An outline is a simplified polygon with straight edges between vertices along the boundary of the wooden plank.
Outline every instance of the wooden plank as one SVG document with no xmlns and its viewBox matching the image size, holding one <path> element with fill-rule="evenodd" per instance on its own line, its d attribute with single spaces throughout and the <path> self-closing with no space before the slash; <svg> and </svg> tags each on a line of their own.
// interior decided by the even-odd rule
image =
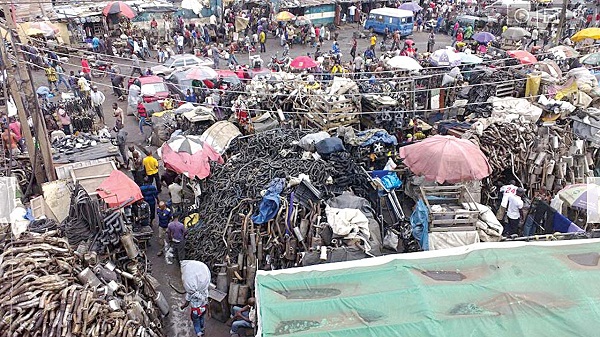
<svg viewBox="0 0 600 337">
<path fill-rule="evenodd" d="M 432 220 L 431 224 L 431 228 L 438 227 L 441 225 L 445 225 L 466 224 L 471 224 L 475 223 L 477 219 L 440 219 L 438 220 Z"/>
<path fill-rule="evenodd" d="M 442 232 L 461 231 L 469 231 L 476 230 L 476 227 L 474 226 L 459 226 L 455 227 L 451 227 L 435 228 L 430 228 L 430 231 L 433 232 Z"/>
</svg>

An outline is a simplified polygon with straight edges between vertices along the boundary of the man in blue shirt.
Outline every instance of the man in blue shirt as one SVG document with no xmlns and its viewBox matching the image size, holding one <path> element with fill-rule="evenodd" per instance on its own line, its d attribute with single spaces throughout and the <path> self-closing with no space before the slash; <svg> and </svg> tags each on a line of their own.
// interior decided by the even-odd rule
<svg viewBox="0 0 600 337">
<path fill-rule="evenodd" d="M 160 250 L 157 255 L 160 256 L 162 255 L 164 250 L 166 237 L 166 232 L 172 217 L 172 213 L 170 209 L 166 207 L 165 201 L 160 201 L 159 206 L 156 211 L 158 218 L 158 234 Z"/>
<path fill-rule="evenodd" d="M 185 238 L 187 231 L 182 223 L 178 220 L 178 214 L 173 215 L 173 221 L 168 224 L 167 234 L 170 242 L 175 251 L 175 255 L 180 262 L 185 259 Z"/>
<path fill-rule="evenodd" d="M 158 198 L 158 191 L 156 187 L 152 183 L 151 185 L 151 181 L 148 177 L 144 177 L 144 185 L 140 187 L 143 196 L 145 201 L 149 204 L 151 212 L 150 213 L 150 223 L 152 224 L 155 217 L 155 212 L 152 210 L 156 209 L 156 202 Z"/>
<path fill-rule="evenodd" d="M 194 93 L 192 93 L 190 89 L 187 89 L 186 96 L 185 95 L 185 100 L 186 102 L 197 103 L 197 101 L 196 97 Z"/>
<path fill-rule="evenodd" d="M 93 51 L 97 53 L 98 52 L 99 52 L 100 41 L 98 37 L 94 36 L 92 40 L 92 43 Z"/>
</svg>

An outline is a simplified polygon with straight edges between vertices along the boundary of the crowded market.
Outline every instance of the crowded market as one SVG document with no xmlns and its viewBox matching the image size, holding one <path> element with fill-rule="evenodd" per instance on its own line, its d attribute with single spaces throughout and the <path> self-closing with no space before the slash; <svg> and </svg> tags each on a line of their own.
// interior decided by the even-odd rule
<svg viewBox="0 0 600 337">
<path fill-rule="evenodd" d="M 594 336 L 595 324 L 578 324 L 584 314 L 595 316 L 595 289 L 570 294 L 563 283 L 592 281 L 600 261 L 600 133 L 600 14 L 596 2 L 500 0 L 496 1 L 312 1 L 139 0 L 91 2 L 47 1 L 3 3 L 0 20 L 1 44 L 0 267 L 0 336 L 336 336 L 461 335 L 472 334 L 496 336 L 509 329 L 519 336 L 545 335 L 549 329 L 568 335 Z"/>
</svg>

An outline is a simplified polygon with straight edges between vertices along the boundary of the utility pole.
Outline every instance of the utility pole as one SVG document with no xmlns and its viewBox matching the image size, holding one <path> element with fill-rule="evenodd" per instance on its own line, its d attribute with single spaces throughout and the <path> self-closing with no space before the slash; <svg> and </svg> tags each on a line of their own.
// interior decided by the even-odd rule
<svg viewBox="0 0 600 337">
<path fill-rule="evenodd" d="M 566 12 L 567 8 L 568 0 L 563 0 L 562 7 L 560 15 L 559 26 L 557 30 L 556 39 L 554 44 L 559 45 L 562 39 L 562 36 L 565 30 L 566 20 Z"/>
<path fill-rule="evenodd" d="M 8 82 L 11 94 L 16 105 L 24 136 L 25 136 L 32 167 L 36 177 L 37 183 L 41 185 L 43 182 L 56 180 L 56 174 L 52 158 L 51 148 L 44 119 L 42 115 L 34 88 L 32 77 L 27 65 L 27 61 L 18 42 L 18 36 L 16 35 L 17 27 L 11 12 L 11 5 L 5 2 L 2 5 L 6 20 L 6 27 L 17 63 L 17 67 L 8 67 Z M 35 143 L 28 126 L 27 112 L 31 115 L 33 122 L 33 129 L 36 139 Z M 35 160 L 38 146 L 41 154 L 42 160 Z M 4 44 L 3 44 L 2 49 L 7 57 Z M 43 169 L 39 166 L 40 162 L 44 165 Z M 2 44 L 9 39 L 2 39 Z M 35 162 L 39 164 L 34 167 Z"/>
<path fill-rule="evenodd" d="M 18 118 L 22 127 L 22 136 L 24 137 L 28 152 L 30 163 L 32 166 L 32 171 L 36 178 L 36 180 L 44 182 L 46 180 L 46 176 L 40 164 L 40 161 L 35 160 L 37 153 L 35 145 L 29 125 L 28 127 L 27 115 L 20 98 L 20 94 L 17 82 L 17 73 L 15 67 L 13 67 L 7 53 L 4 41 L 8 41 L 4 35 L 0 44 L 0 52 L 4 61 L 1 71 L 6 71 L 7 76 L 5 78 L 5 89 L 11 93 L 6 95 L 6 105 L 8 106 L 11 97 L 17 108 Z M 7 29 L 6 35 L 11 34 Z"/>
</svg>

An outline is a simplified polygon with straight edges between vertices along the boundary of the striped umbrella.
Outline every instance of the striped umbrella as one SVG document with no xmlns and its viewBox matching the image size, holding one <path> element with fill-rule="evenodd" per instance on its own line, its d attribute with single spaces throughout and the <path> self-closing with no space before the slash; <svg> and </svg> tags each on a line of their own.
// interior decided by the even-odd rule
<svg viewBox="0 0 600 337">
<path fill-rule="evenodd" d="M 130 6 L 125 3 L 121 1 L 112 1 L 108 3 L 108 4 L 102 11 L 103 15 L 107 16 L 113 14 L 120 14 L 129 18 L 130 19 L 134 18 L 137 14 Z"/>
</svg>

